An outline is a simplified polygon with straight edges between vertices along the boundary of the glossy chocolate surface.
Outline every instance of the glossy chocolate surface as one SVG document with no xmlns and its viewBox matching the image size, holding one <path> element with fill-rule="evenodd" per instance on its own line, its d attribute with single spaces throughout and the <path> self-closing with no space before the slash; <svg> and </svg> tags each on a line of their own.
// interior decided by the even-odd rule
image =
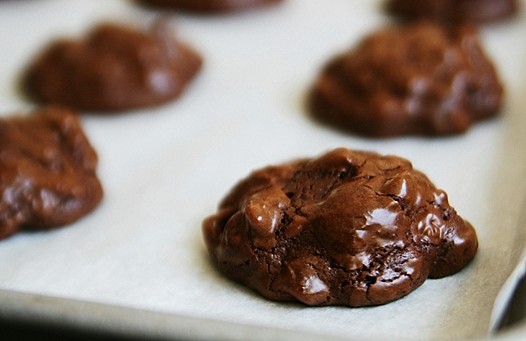
<svg viewBox="0 0 526 341">
<path fill-rule="evenodd" d="M 460 270 L 474 258 L 477 248 L 477 238 L 473 227 L 461 218 L 449 204 L 446 193 L 433 185 L 424 174 L 413 169 L 410 161 L 394 156 L 382 156 L 374 153 L 337 149 L 312 159 L 304 159 L 255 171 L 236 185 L 220 204 L 218 212 L 203 222 L 204 238 L 210 254 L 221 272 L 231 279 L 241 282 L 268 298 L 283 301 L 299 301 L 309 305 L 334 305 L 363 306 L 384 304 L 404 296 L 422 284 L 427 277 L 436 278 L 450 275 Z"/>
<path fill-rule="evenodd" d="M 137 2 L 146 5 L 194 12 L 199 13 L 205 13 L 209 14 L 214 13 L 229 12 L 270 5 L 282 2 L 284 0 L 137 0 Z"/>
<path fill-rule="evenodd" d="M 518 9 L 518 4 L 517 0 L 388 0 L 385 7 L 386 11 L 390 14 L 403 18 L 411 20 L 420 19 L 429 19 L 447 23 L 463 23 L 467 22 L 479 24 L 496 21 L 508 18 L 516 14 Z"/>
<path fill-rule="evenodd" d="M 368 35 L 352 49 L 330 60 L 320 73 L 309 96 L 309 111 L 318 121 L 342 130 L 374 137 L 386 137 L 400 135 L 426 135 L 430 136 L 460 134 L 469 129 L 473 122 L 496 116 L 501 106 L 503 89 L 493 64 L 484 53 L 475 30 L 471 27 L 444 27 L 427 21 L 409 24 L 388 26 Z"/>
<path fill-rule="evenodd" d="M 37 57 L 27 70 L 23 78 L 23 88 L 30 98 L 38 102 L 66 105 L 78 109 L 96 111 L 117 111 L 158 105 L 177 98 L 200 69 L 202 62 L 201 57 L 192 49 L 178 41 L 166 25 L 158 23 L 147 33 L 114 24 L 103 24 L 94 28 L 84 40 L 62 40 L 54 42 Z"/>
<path fill-rule="evenodd" d="M 0 203 L 0 239 L 5 238 L 22 229 L 48 229 L 72 223 L 95 208 L 101 200 L 103 193 L 101 185 L 96 175 L 97 155 L 83 132 L 76 115 L 68 110 L 50 107 L 36 111 L 29 116 L 19 116 L 0 119 L 0 192 L 2 199 Z"/>
</svg>

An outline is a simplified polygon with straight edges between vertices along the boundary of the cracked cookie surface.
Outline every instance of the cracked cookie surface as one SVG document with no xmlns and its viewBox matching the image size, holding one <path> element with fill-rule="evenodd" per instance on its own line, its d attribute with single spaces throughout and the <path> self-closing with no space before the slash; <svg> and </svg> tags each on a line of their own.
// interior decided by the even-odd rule
<svg viewBox="0 0 526 341">
<path fill-rule="evenodd" d="M 502 104 L 503 88 L 495 67 L 486 55 L 474 27 L 446 27 L 429 22 L 418 22 L 401 25 L 391 25 L 380 29 L 363 38 L 356 46 L 330 60 L 320 72 L 308 97 L 309 112 L 320 122 L 345 131 L 373 137 L 387 137 L 405 135 L 439 136 L 465 133 L 473 123 L 498 115 Z"/>
<path fill-rule="evenodd" d="M 480 24 L 502 20 L 514 16 L 518 10 L 518 0 L 389 0 L 385 2 L 385 8 L 387 12 L 393 15 L 410 20 L 429 19 L 452 24 L 467 22 Z"/>
<path fill-rule="evenodd" d="M 208 251 L 220 271 L 230 279 L 243 283 L 268 298 L 280 301 L 299 301 L 309 305 L 332 305 L 363 306 L 384 304 L 402 297 L 418 287 L 428 278 L 444 277 L 457 272 L 472 260 L 476 252 L 478 243 L 473 227 L 459 216 L 449 204 L 446 193 L 434 186 L 424 174 L 413 169 L 410 161 L 394 156 L 382 156 L 376 153 L 336 149 L 315 158 L 298 160 L 257 170 L 238 183 L 220 203 L 218 212 L 204 220 L 202 228 Z"/>
<path fill-rule="evenodd" d="M 178 98 L 201 69 L 202 59 L 198 53 L 175 37 L 173 33 L 167 25 L 160 21 L 154 24 L 149 31 L 145 32 L 129 27 L 110 23 L 97 25 L 88 34 L 86 38 L 78 39 L 61 39 L 50 44 L 30 64 L 22 77 L 22 89 L 31 99 L 39 103 L 64 105 L 80 110 L 87 110 L 99 112 L 114 112 L 156 106 Z"/>
<path fill-rule="evenodd" d="M 45 230 L 74 222 L 95 208 L 102 199 L 103 192 L 102 187 L 96 175 L 97 156 L 84 133 L 75 114 L 68 110 L 51 107 L 34 111 L 31 115 L 5 118 L 0 118 L 0 194 L 2 198 L 0 205 L 0 239 L 5 238 L 23 229 L 38 230 Z"/>
</svg>

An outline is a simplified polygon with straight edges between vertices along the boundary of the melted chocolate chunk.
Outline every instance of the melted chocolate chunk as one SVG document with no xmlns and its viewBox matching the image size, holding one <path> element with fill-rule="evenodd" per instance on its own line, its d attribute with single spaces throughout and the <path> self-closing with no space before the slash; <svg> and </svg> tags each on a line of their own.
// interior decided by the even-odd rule
<svg viewBox="0 0 526 341">
<path fill-rule="evenodd" d="M 366 37 L 353 49 L 334 58 L 324 67 L 316 81 L 309 96 L 309 110 L 316 119 L 339 129 L 374 137 L 385 137 L 399 135 L 427 135 L 432 136 L 464 133 L 475 122 L 496 115 L 501 107 L 503 89 L 492 64 L 485 55 L 474 29 L 466 26 L 448 28 L 428 22 L 420 22 L 404 25 L 392 26 L 382 29 Z"/>
<path fill-rule="evenodd" d="M 455 24 L 468 22 L 473 23 L 484 23 L 496 21 L 508 18 L 517 13 L 519 3 L 515 0 L 388 0 L 386 3 L 386 11 L 393 15 L 410 20 L 421 19 L 429 19 L 447 23 L 451 23 Z"/>
<path fill-rule="evenodd" d="M 128 28 L 111 24 L 98 25 L 83 41 L 61 40 L 50 45 L 29 67 L 23 78 L 23 90 L 36 102 L 60 104 L 83 110 L 104 111 L 117 111 L 158 105 L 177 98 L 200 69 L 202 61 L 197 53 L 177 40 L 165 25 L 159 24 L 155 25 L 150 33 L 144 33 Z"/>
<path fill-rule="evenodd" d="M 200 13 L 206 13 L 229 12 L 251 8 L 265 6 L 275 4 L 284 0 L 137 0 L 137 2 L 146 5 L 164 8 L 169 8 Z"/>
<path fill-rule="evenodd" d="M 8 237 L 21 229 L 48 229 L 72 223 L 95 208 L 101 200 L 103 193 L 101 185 L 96 176 L 97 156 L 83 132 L 75 114 L 67 110 L 51 107 L 36 111 L 32 115 L 0 119 L 0 192 L 2 199 L 0 203 L 0 239 Z"/>
<path fill-rule="evenodd" d="M 209 252 L 220 271 L 233 280 L 241 282 L 268 298 L 281 301 L 299 301 L 309 305 L 345 305 L 353 307 L 384 304 L 404 296 L 422 284 L 426 278 L 438 278 L 456 273 L 469 263 L 475 255 L 478 243 L 473 227 L 461 218 L 449 204 L 446 193 L 433 185 L 424 174 L 413 169 L 410 161 L 394 156 L 381 156 L 375 153 L 337 149 L 312 159 L 303 159 L 277 166 L 270 166 L 254 172 L 236 185 L 220 204 L 218 212 L 203 221 L 203 234 Z"/>
</svg>

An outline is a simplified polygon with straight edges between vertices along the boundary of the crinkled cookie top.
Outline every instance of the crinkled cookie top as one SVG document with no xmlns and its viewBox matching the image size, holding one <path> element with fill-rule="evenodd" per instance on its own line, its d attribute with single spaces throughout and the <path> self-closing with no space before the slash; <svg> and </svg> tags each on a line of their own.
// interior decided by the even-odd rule
<svg viewBox="0 0 526 341">
<path fill-rule="evenodd" d="M 210 254 L 220 271 L 231 279 L 241 282 L 268 298 L 283 301 L 299 301 L 309 305 L 337 305 L 360 306 L 384 304 L 404 296 L 422 284 L 427 277 L 436 278 L 450 275 L 460 270 L 474 258 L 477 248 L 477 239 L 473 227 L 461 218 L 449 204 L 446 193 L 436 188 L 424 174 L 413 169 L 410 161 L 394 156 L 382 156 L 374 153 L 336 149 L 316 158 L 299 160 L 277 166 L 270 166 L 254 172 L 236 185 L 221 203 L 218 212 L 203 222 L 203 233 Z"/>
</svg>

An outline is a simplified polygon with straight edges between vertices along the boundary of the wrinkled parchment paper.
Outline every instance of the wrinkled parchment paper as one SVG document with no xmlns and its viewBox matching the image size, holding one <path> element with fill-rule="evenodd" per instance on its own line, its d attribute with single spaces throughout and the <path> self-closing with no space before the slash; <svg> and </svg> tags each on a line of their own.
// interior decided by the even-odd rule
<svg viewBox="0 0 526 341">
<path fill-rule="evenodd" d="M 397 339 L 416 340 L 481 339 L 489 334 L 494 302 L 503 284 L 514 269 L 525 246 L 523 211 L 526 167 L 526 90 L 526 28 L 525 1 L 520 16 L 510 21 L 483 27 L 480 35 L 506 86 L 506 102 L 500 118 L 476 125 L 466 135 L 441 139 L 409 138 L 374 140 L 341 134 L 313 123 L 306 115 L 304 105 L 305 94 L 322 64 L 335 54 L 352 46 L 360 37 L 390 20 L 381 10 L 381 1 L 345 0 L 286 0 L 282 5 L 238 15 L 202 17 L 167 12 L 166 17 L 182 39 L 192 44 L 205 57 L 204 69 L 181 99 L 165 106 L 108 117 L 86 114 L 82 116 L 83 127 L 100 155 L 99 175 L 106 191 L 104 201 L 94 213 L 66 228 L 48 232 L 24 233 L 0 242 L 0 314 L 111 329 L 135 334 L 250 339 L 292 339 L 298 337 L 315 340 L 321 336 L 355 340 Z M 234 183 L 254 169 L 299 157 L 312 156 L 339 146 L 399 155 L 407 158 L 449 194 L 450 203 L 477 228 L 480 246 L 475 262 L 455 276 L 429 281 L 405 298 L 384 306 L 356 309 L 341 307 L 312 308 L 301 305 L 271 302 L 221 277 L 210 264 L 202 240 L 200 226 L 202 219 L 215 211 L 218 202 Z M 145 25 L 157 16 L 158 12 L 138 7 L 132 1 L 48 0 L 44 1 L 3 1 L 0 5 L 0 72 L 0 111 L 3 115 L 32 108 L 16 91 L 16 79 L 29 60 L 47 41 L 60 35 L 78 35 L 102 19 Z"/>
</svg>

